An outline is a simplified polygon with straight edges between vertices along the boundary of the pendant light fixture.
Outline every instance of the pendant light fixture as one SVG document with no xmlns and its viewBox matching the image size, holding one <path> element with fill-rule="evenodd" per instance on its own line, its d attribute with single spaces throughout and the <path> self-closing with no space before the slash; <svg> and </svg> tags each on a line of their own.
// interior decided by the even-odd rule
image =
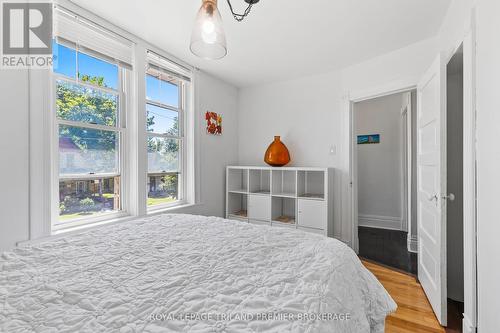
<svg viewBox="0 0 500 333">
<path fill-rule="evenodd" d="M 223 27 L 222 18 L 217 7 L 217 0 L 202 0 L 202 4 L 200 9 L 198 12 L 191 37 L 190 49 L 192 53 L 199 57 L 207 59 L 215 60 L 223 58 L 227 53 L 227 47 L 225 33 Z M 249 5 L 243 14 L 234 13 L 230 0 L 227 0 L 229 7 L 234 18 L 239 22 L 240 22 L 249 14 L 252 7 L 255 3 L 259 2 L 259 0 L 243 0 Z"/>
</svg>

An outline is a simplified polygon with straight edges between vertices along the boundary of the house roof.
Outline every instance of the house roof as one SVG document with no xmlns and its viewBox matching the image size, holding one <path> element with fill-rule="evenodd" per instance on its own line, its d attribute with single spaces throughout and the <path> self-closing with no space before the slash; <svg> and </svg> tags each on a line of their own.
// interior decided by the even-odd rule
<svg viewBox="0 0 500 333">
<path fill-rule="evenodd" d="M 80 149 L 74 142 L 71 138 L 67 137 L 60 137 L 59 140 L 59 149 L 62 150 L 80 150 Z"/>
</svg>

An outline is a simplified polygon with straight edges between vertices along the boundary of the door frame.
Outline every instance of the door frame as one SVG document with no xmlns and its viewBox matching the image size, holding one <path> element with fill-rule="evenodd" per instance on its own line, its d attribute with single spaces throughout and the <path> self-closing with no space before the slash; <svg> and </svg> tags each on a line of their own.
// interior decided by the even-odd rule
<svg viewBox="0 0 500 333">
<path fill-rule="evenodd" d="M 356 253 L 359 253 L 358 220 L 358 170 L 357 155 L 356 150 L 357 146 L 356 127 L 354 112 L 354 104 L 364 101 L 400 93 L 407 93 L 416 89 L 417 85 L 411 81 L 401 81 L 369 90 L 356 92 L 350 92 L 345 95 L 346 108 L 348 109 L 349 121 L 349 181 L 348 186 L 349 194 L 348 198 L 350 234 L 347 238 L 350 238 L 351 246 Z M 407 226 L 410 226 L 410 221 L 407 221 Z"/>
<path fill-rule="evenodd" d="M 476 125 L 477 110 L 476 107 L 476 33 L 475 10 L 473 10 L 471 16 L 470 26 L 468 30 L 449 55 L 450 60 L 458 49 L 463 45 L 463 97 L 464 99 L 463 108 L 463 210 L 464 254 L 464 296 L 463 333 L 471 333 L 476 332 L 477 324 L 477 211 L 477 175 L 476 166 L 477 162 L 476 147 L 477 138 Z"/>
<path fill-rule="evenodd" d="M 477 111 L 476 106 L 476 33 L 475 10 L 472 10 L 469 28 L 464 35 L 445 56 L 446 66 L 459 49 L 463 47 L 463 170 L 463 219 L 464 245 L 464 310 L 461 330 L 465 333 L 476 333 L 477 323 L 477 209 L 477 178 L 476 165 L 477 161 L 476 148 L 477 137 L 476 128 Z"/>
</svg>

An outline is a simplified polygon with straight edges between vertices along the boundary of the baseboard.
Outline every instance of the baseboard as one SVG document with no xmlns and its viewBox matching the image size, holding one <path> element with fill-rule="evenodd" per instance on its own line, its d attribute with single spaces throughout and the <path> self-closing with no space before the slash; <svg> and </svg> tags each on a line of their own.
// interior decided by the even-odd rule
<svg viewBox="0 0 500 333">
<path fill-rule="evenodd" d="M 398 230 L 402 230 L 403 220 L 399 217 L 379 216 L 375 215 L 359 214 L 358 217 L 358 226 L 365 227 L 378 228 L 385 229 Z"/>
<path fill-rule="evenodd" d="M 464 314 L 464 317 L 462 322 L 463 324 L 463 330 L 462 328 L 463 333 L 476 333 L 476 329 L 472 324 L 469 318 Z"/>
<path fill-rule="evenodd" d="M 418 253 L 418 238 L 415 236 L 413 236 L 408 233 L 407 243 L 408 245 L 408 250 L 409 252 Z"/>
</svg>

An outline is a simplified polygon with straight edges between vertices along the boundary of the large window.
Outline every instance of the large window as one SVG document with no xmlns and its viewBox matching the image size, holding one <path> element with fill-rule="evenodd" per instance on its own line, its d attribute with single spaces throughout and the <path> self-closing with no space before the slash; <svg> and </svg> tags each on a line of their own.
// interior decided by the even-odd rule
<svg viewBox="0 0 500 333">
<path fill-rule="evenodd" d="M 54 65 L 55 121 L 58 140 L 57 144 L 59 217 L 56 225 L 76 220 L 93 218 L 105 214 L 116 213 L 122 211 L 122 167 L 123 153 L 122 144 L 125 127 L 124 122 L 122 79 L 125 69 L 116 63 L 70 46 L 54 43 Z"/>
<path fill-rule="evenodd" d="M 146 71 L 146 83 L 147 139 L 148 159 L 147 204 L 149 208 L 156 208 L 171 205 L 183 201 L 183 180 L 184 174 L 183 170 L 184 152 L 184 124 L 185 86 L 183 81 L 171 75 L 165 70 L 153 64 L 149 64 Z"/>
</svg>

